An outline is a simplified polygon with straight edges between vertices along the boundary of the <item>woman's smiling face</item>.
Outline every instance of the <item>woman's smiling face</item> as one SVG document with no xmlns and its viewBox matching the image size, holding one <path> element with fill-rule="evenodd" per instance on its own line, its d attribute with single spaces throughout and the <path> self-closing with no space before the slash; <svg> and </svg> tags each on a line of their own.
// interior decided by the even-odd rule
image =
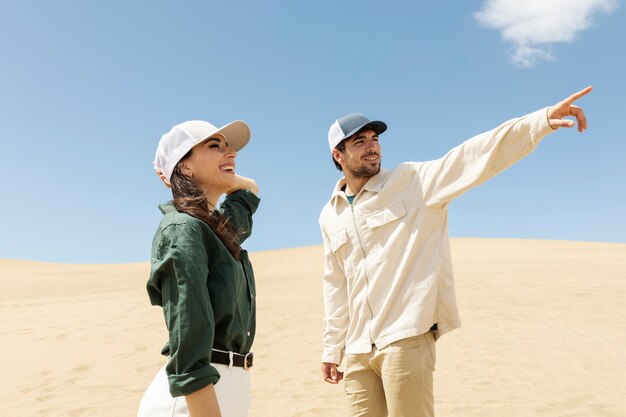
<svg viewBox="0 0 626 417">
<path fill-rule="evenodd" d="M 233 148 L 229 147 L 224 136 L 217 134 L 192 148 L 191 155 L 182 161 L 184 165 L 182 171 L 185 175 L 190 176 L 195 183 L 202 188 L 207 196 L 217 196 L 217 199 L 221 195 L 237 186 L 238 181 L 235 175 L 235 160 L 237 153 Z"/>
</svg>

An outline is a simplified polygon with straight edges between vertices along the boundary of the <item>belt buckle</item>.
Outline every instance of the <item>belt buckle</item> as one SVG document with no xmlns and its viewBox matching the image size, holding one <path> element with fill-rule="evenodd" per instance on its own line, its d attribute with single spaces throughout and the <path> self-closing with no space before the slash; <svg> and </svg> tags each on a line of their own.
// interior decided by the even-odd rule
<svg viewBox="0 0 626 417">
<path fill-rule="evenodd" d="M 243 366 L 244 370 L 248 370 L 249 369 L 248 362 L 248 357 L 251 356 L 252 356 L 252 352 L 247 352 L 244 357 Z"/>
</svg>

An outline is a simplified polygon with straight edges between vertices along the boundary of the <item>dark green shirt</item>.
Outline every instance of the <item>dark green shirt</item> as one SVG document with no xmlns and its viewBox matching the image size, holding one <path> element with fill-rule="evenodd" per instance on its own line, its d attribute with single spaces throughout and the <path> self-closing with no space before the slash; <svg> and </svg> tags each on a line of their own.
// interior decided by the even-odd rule
<svg viewBox="0 0 626 417">
<path fill-rule="evenodd" d="M 253 271 L 246 251 L 242 251 L 240 261 L 236 260 L 206 223 L 187 214 L 178 212 L 170 203 L 159 206 L 164 215 L 153 240 L 150 276 L 146 287 L 152 304 L 162 306 L 169 335 L 169 340 L 161 352 L 169 358 L 166 368 L 171 395 L 176 396 L 187 395 L 219 380 L 219 373 L 210 363 L 212 348 L 245 354 L 249 352 L 255 335 L 255 287 Z M 250 236 L 252 225 L 252 215 L 256 210 L 260 200 L 252 192 L 241 190 L 228 195 L 219 210 L 236 226 L 240 243 Z"/>
</svg>

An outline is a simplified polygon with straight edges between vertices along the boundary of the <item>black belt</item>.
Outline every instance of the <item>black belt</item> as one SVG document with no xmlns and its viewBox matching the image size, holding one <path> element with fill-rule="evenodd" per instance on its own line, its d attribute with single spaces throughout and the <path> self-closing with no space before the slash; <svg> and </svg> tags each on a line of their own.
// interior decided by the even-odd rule
<svg viewBox="0 0 626 417">
<path fill-rule="evenodd" d="M 214 363 L 232 366 L 243 367 L 245 370 L 253 366 L 253 354 L 254 353 L 250 352 L 244 355 L 236 353 L 217 350 L 213 349 L 211 356 L 211 362 Z"/>
</svg>

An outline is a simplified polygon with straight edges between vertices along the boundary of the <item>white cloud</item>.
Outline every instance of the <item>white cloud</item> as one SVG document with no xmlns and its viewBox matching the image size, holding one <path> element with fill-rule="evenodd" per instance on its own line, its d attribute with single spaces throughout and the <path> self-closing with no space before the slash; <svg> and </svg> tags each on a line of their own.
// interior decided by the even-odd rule
<svg viewBox="0 0 626 417">
<path fill-rule="evenodd" d="M 512 62 L 519 67 L 531 68 L 538 61 L 555 59 L 549 50 L 551 44 L 563 42 L 569 42 L 575 39 L 578 33 L 588 28 L 592 23 L 592 19 L 595 13 L 602 12 L 609 14 L 613 12 L 617 6 L 617 0 L 487 0 L 483 5 L 482 9 L 474 15 L 477 21 L 485 27 L 500 30 L 502 38 L 513 45 L 511 56 Z"/>
</svg>

